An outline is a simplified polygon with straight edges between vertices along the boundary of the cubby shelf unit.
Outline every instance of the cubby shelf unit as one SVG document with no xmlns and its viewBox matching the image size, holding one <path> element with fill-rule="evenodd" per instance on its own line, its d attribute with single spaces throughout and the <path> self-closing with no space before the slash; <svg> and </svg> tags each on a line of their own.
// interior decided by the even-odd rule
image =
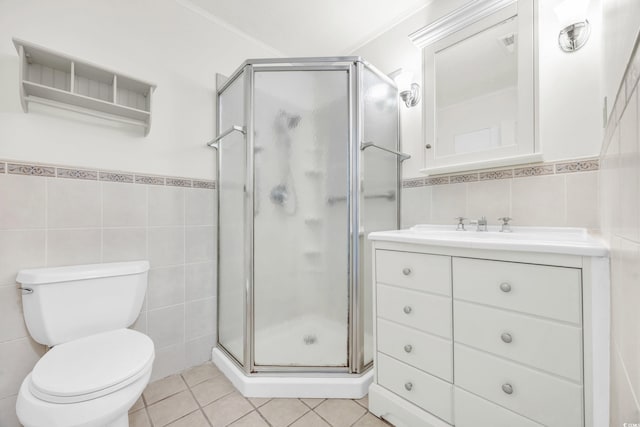
<svg viewBox="0 0 640 427">
<path fill-rule="evenodd" d="M 14 38 L 13 41 L 19 56 L 20 92 L 21 101 L 24 112 L 28 112 L 28 104 L 32 102 L 51 106 L 109 120 L 140 126 L 144 127 L 144 136 L 148 135 L 151 124 L 151 111 L 152 95 L 157 85 L 133 78 L 52 50 L 38 45 Z"/>
</svg>

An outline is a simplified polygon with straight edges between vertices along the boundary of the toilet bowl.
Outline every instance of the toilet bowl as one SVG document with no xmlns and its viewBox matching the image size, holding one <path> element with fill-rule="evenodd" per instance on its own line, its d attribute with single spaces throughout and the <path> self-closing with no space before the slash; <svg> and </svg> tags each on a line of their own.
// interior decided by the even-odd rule
<svg viewBox="0 0 640 427">
<path fill-rule="evenodd" d="M 145 334 L 125 328 L 134 322 L 141 307 L 147 282 L 148 262 L 143 262 L 104 264 L 20 271 L 17 280 L 24 290 L 23 301 L 25 319 L 32 337 L 38 342 L 53 346 L 38 362 L 22 383 L 17 399 L 16 410 L 20 422 L 26 427 L 128 427 L 128 411 L 140 396 L 149 381 L 155 356 L 153 342 Z"/>
</svg>

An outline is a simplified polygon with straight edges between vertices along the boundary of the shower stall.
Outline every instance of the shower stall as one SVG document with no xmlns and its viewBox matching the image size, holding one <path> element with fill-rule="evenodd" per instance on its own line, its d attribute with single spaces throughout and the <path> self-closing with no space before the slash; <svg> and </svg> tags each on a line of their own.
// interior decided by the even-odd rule
<svg viewBox="0 0 640 427">
<path fill-rule="evenodd" d="M 217 90 L 217 137 L 208 144 L 217 150 L 218 218 L 218 344 L 212 359 L 246 396 L 355 397 L 366 392 L 373 357 L 371 252 L 366 236 L 373 231 L 399 228 L 400 164 L 407 156 L 399 151 L 399 117 L 397 89 L 393 81 L 359 57 L 297 58 L 248 60 Z M 305 378 L 314 384 L 324 377 L 317 388 L 302 386 Z M 357 386 L 339 390 L 351 377 Z"/>
</svg>

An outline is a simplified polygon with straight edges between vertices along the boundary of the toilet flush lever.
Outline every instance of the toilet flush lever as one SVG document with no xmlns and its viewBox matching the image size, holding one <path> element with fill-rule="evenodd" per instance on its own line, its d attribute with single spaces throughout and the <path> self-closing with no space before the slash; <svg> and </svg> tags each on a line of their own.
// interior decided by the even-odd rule
<svg viewBox="0 0 640 427">
<path fill-rule="evenodd" d="M 32 288 L 28 288 L 20 287 L 19 289 L 21 290 L 23 295 L 32 294 L 34 292 Z"/>
</svg>

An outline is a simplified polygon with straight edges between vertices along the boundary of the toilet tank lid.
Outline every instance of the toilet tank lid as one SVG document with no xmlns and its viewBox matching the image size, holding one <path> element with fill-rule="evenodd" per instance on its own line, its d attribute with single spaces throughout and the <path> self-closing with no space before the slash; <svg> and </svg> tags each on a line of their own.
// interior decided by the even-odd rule
<svg viewBox="0 0 640 427">
<path fill-rule="evenodd" d="M 149 270 L 150 266 L 147 260 L 142 261 L 122 262 L 69 266 L 45 268 L 27 269 L 19 271 L 16 279 L 17 283 L 33 285 L 64 282 L 106 277 L 111 277 L 129 275 L 143 273 Z"/>
</svg>

